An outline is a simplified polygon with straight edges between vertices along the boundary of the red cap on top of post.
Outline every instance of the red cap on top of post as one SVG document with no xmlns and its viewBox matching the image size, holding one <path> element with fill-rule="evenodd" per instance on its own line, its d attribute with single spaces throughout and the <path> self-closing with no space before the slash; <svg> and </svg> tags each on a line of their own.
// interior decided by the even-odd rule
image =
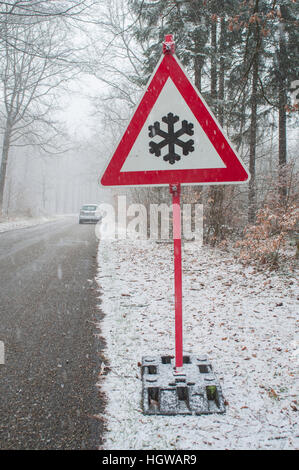
<svg viewBox="0 0 299 470">
<path fill-rule="evenodd" d="M 165 39 L 163 43 L 163 53 L 166 54 L 174 54 L 175 50 L 175 45 L 172 34 L 168 34 L 170 35 L 165 35 Z"/>
</svg>

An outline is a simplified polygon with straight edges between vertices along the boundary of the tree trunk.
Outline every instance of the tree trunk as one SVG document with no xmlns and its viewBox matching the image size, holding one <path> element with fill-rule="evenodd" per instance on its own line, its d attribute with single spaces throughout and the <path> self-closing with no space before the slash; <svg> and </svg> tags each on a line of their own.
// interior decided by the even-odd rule
<svg viewBox="0 0 299 470">
<path fill-rule="evenodd" d="M 285 90 L 282 85 L 279 91 L 279 178 L 280 180 L 279 185 L 280 195 L 282 199 L 285 199 L 287 194 L 287 186 L 286 181 L 285 166 L 287 162 L 287 144 L 286 121 L 286 110 L 285 108 L 287 101 Z"/>
<path fill-rule="evenodd" d="M 220 102 L 218 108 L 218 118 L 221 126 L 225 125 L 224 124 L 224 100 L 225 78 L 225 62 L 224 58 L 225 44 L 225 40 L 226 26 L 224 17 L 222 16 L 220 26 L 220 50 L 219 81 L 219 85 L 218 96 Z"/>
<path fill-rule="evenodd" d="M 197 89 L 201 92 L 201 85 L 202 69 L 204 61 L 200 56 L 196 56 L 194 60 L 194 65 L 195 81 L 195 85 Z"/>
<path fill-rule="evenodd" d="M 8 165 L 9 150 L 10 146 L 11 132 L 11 126 L 7 123 L 3 139 L 2 156 L 0 174 L 0 215 L 2 215 L 4 207 L 4 197 L 5 187 L 6 177 Z"/>
<path fill-rule="evenodd" d="M 211 62 L 211 96 L 212 104 L 216 102 L 217 98 L 217 23 L 216 21 L 212 21 L 211 28 L 211 45 L 212 49 Z"/>
<path fill-rule="evenodd" d="M 257 39 L 256 42 L 256 49 L 253 61 L 252 85 L 251 100 L 251 114 L 250 137 L 250 146 L 249 169 L 251 176 L 249 184 L 249 190 L 248 201 L 249 205 L 248 210 L 248 219 L 249 223 L 254 223 L 256 212 L 256 193 L 255 174 L 256 152 L 257 130 L 257 100 L 258 82 L 259 60 L 259 56 L 257 44 Z M 258 26 L 256 24 L 256 39 L 258 34 L 257 30 Z"/>
<path fill-rule="evenodd" d="M 278 59 L 279 69 L 278 73 L 279 91 L 279 181 L 279 189 L 281 198 L 285 200 L 287 193 L 287 188 L 285 170 L 285 166 L 287 162 L 287 142 L 286 119 L 286 107 L 287 103 L 286 88 L 286 83 L 285 78 L 286 72 L 284 64 L 284 58 L 286 54 L 285 38 L 285 34 L 282 24 L 280 30 Z"/>
<path fill-rule="evenodd" d="M 214 105 L 215 114 L 220 118 L 220 124 L 223 125 L 223 110 L 221 106 L 216 106 L 217 98 L 224 100 L 224 60 L 222 55 L 220 59 L 219 76 L 219 81 L 218 82 L 217 70 L 217 21 L 212 21 L 211 30 L 211 44 L 212 48 L 211 65 L 211 100 Z M 224 187 L 215 185 L 211 189 L 209 193 L 211 201 L 209 217 L 210 225 L 212 232 L 212 237 L 210 241 L 213 246 L 223 237 L 222 229 L 224 217 L 223 211 L 224 191 Z M 221 28 L 219 48 L 220 54 L 222 54 L 224 47 L 224 37 L 223 33 L 224 23 L 224 19 L 221 19 Z M 217 81 L 219 84 L 219 96 L 217 93 Z"/>
<path fill-rule="evenodd" d="M 195 85 L 197 89 L 201 92 L 202 70 L 204 63 L 204 59 L 203 55 L 196 55 L 194 59 L 194 67 Z M 196 195 L 200 198 L 202 193 L 202 187 L 200 186 L 194 186 L 193 189 Z M 199 53 L 202 53 L 200 46 L 199 47 Z"/>
</svg>

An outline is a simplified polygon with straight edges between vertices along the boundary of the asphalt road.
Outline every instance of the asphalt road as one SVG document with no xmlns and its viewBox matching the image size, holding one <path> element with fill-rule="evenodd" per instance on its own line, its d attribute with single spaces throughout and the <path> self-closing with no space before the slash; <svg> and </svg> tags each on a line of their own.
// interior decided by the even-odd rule
<svg viewBox="0 0 299 470">
<path fill-rule="evenodd" d="M 94 279 L 96 267 L 97 242 L 93 225 L 79 225 L 76 218 L 66 218 L 61 220 L 29 228 L 0 233 L 0 339 L 5 345 L 5 364 L 0 366 L 0 449 L 97 449 L 101 438 L 101 422 L 93 416 L 101 412 L 103 405 L 95 385 L 99 371 L 101 342 L 95 335 L 95 321 L 99 321 L 101 314 L 96 304 L 98 294 Z"/>
</svg>

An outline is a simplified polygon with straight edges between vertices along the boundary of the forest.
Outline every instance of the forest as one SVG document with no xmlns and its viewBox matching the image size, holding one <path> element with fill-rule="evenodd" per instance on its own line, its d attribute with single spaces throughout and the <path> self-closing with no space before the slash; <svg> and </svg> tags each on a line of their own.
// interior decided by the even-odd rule
<svg viewBox="0 0 299 470">
<path fill-rule="evenodd" d="M 0 115 L 2 146 L 0 186 L 0 206 L 4 217 L 15 212 L 34 213 L 75 212 L 87 198 L 102 198 L 98 181 L 103 162 L 110 155 L 126 127 L 143 90 L 162 53 L 162 44 L 166 34 L 174 34 L 177 54 L 189 76 L 212 110 L 250 172 L 251 178 L 249 184 L 237 186 L 229 185 L 183 187 L 183 202 L 201 202 L 204 207 L 205 242 L 225 247 L 230 241 L 238 241 L 244 260 L 253 257 L 264 263 L 276 264 L 281 250 L 286 244 L 298 244 L 298 163 L 297 158 L 299 90 L 298 59 L 298 3 L 294 0 L 171 0 L 50 1 L 0 1 L 1 43 L 0 57 L 1 79 Z M 146 204 L 169 201 L 168 188 L 126 190 L 132 200 Z M 65 109 L 69 103 L 83 97 L 88 103 L 88 111 L 76 131 L 66 123 Z"/>
</svg>

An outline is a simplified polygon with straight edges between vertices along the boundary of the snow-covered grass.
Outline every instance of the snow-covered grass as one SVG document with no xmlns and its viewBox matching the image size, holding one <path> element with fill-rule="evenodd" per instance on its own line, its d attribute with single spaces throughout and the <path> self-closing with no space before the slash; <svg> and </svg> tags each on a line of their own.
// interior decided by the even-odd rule
<svg viewBox="0 0 299 470">
<path fill-rule="evenodd" d="M 141 407 L 141 375 L 140 364 L 142 356 L 170 354 L 174 353 L 174 321 L 173 254 L 172 245 L 163 245 L 148 241 L 119 240 L 113 242 L 103 241 L 99 243 L 98 260 L 98 283 L 101 290 L 101 309 L 106 316 L 100 326 L 106 345 L 107 368 L 101 371 L 98 384 L 107 397 L 106 426 L 103 449 L 114 449 L 185 449 L 294 449 L 299 447 L 299 405 L 297 372 L 299 363 L 298 320 L 298 284 L 295 273 L 288 276 L 275 273 L 258 273 L 251 267 L 243 267 L 228 253 L 186 242 L 183 253 L 184 331 L 184 353 L 207 354 L 220 381 L 226 404 L 226 414 L 201 416 L 144 416 Z"/>
<path fill-rule="evenodd" d="M 46 216 L 48 217 L 42 216 L 44 217 L 28 218 L 0 218 L 0 233 L 2 232 L 6 232 L 12 230 L 33 226 L 49 222 L 53 220 L 56 220 L 58 216 Z"/>
</svg>

